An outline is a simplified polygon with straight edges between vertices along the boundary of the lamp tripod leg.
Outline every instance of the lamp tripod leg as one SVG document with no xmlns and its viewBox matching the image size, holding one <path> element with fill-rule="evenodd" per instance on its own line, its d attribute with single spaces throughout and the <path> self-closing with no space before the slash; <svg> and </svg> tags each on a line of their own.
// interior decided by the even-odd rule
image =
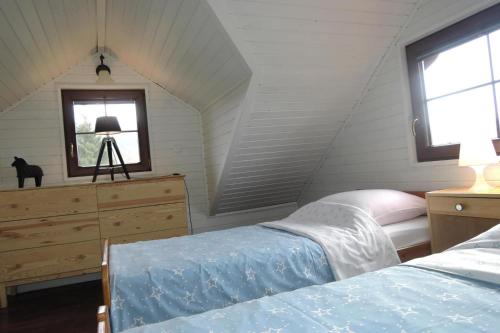
<svg viewBox="0 0 500 333">
<path fill-rule="evenodd" d="M 113 160 L 112 147 L 111 140 L 113 139 L 109 138 L 108 138 L 106 142 L 107 150 L 108 154 L 108 158 L 110 170 L 111 180 L 114 181 L 114 177 Z"/>
<path fill-rule="evenodd" d="M 130 177 L 127 169 L 123 159 L 121 153 L 115 140 L 113 139 L 115 138 L 111 138 L 111 142 L 113 146 L 114 147 L 118 158 L 122 167 L 124 172 L 127 179 L 130 179 Z"/>
<path fill-rule="evenodd" d="M 105 146 L 106 144 L 104 139 L 101 143 L 101 146 L 99 152 L 98 157 L 95 168 L 93 177 L 92 182 L 95 182 L 97 178 L 97 177 L 101 162 Z"/>
</svg>

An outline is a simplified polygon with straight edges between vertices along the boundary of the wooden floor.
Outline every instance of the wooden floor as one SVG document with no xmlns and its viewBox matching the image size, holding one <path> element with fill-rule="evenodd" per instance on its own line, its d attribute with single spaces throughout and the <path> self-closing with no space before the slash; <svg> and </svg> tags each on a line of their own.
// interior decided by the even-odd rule
<svg viewBox="0 0 500 333">
<path fill-rule="evenodd" d="M 15 296 L 9 297 L 9 307 L 5 309 L 0 309 L 0 332 L 3 333 L 67 333 L 96 333 L 96 312 L 97 308 L 102 302 L 101 289 L 99 280 L 80 284 L 49 289 L 19 294 Z"/>
</svg>

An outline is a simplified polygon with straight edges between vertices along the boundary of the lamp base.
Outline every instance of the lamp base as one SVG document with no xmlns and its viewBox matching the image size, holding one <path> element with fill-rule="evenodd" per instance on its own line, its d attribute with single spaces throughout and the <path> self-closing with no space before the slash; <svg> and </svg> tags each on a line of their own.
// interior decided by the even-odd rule
<svg viewBox="0 0 500 333">
<path fill-rule="evenodd" d="M 116 153 L 123 171 L 127 179 L 131 179 L 130 178 L 129 174 L 123 159 L 117 144 L 114 138 L 107 136 L 102 141 L 97 160 L 92 182 L 96 182 L 97 176 L 98 176 L 101 165 L 102 158 L 105 148 L 107 148 L 108 156 L 109 167 L 106 168 L 110 170 L 109 171 L 111 176 L 111 180 L 114 181 L 113 153 L 112 152 L 114 147 Z"/>
<path fill-rule="evenodd" d="M 487 193 L 493 190 L 495 188 L 493 187 L 487 183 L 484 177 L 484 172 L 485 166 L 471 166 L 474 170 L 476 175 L 476 179 L 474 184 L 473 185 L 469 190 L 472 192 L 477 193 Z"/>
</svg>

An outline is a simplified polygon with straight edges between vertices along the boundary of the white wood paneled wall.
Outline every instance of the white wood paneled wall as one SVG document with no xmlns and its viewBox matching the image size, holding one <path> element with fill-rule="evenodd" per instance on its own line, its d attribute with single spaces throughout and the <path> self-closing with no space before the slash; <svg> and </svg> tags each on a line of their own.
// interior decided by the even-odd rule
<svg viewBox="0 0 500 333">
<path fill-rule="evenodd" d="M 54 0 L 20 1 L 12 0 L 1 0 L 0 5 L 0 111 L 18 102 L 38 88 L 63 73 L 71 67 L 81 61 L 95 49 L 96 26 L 95 21 L 95 0 L 82 0 L 76 1 Z"/>
<path fill-rule="evenodd" d="M 374 69 L 415 8 L 416 0 L 294 0 L 290 1 L 280 0 L 254 1 L 250 0 L 209 1 L 230 35 L 251 67 L 256 86 L 251 107 L 239 122 L 220 184 L 218 199 L 215 205 L 215 212 L 225 212 L 296 201 L 306 183 L 348 115 L 356 104 Z"/>
<path fill-rule="evenodd" d="M 248 87 L 248 81 L 246 81 L 201 113 L 202 117 L 204 134 L 204 146 L 208 193 L 210 202 L 213 203 L 214 197 L 227 156 L 234 132 L 238 117 L 241 111 L 240 106 L 246 94 Z"/>
<path fill-rule="evenodd" d="M 108 61 L 113 73 L 112 77 L 116 84 L 106 88 L 145 88 L 147 92 L 147 107 L 153 169 L 153 173 L 134 173 L 131 177 L 168 174 L 176 172 L 185 174 L 189 190 L 194 229 L 197 232 L 254 223 L 286 216 L 295 209 L 295 205 L 276 207 L 264 210 L 220 217 L 208 217 L 208 202 L 206 185 L 205 166 L 203 155 L 202 120 L 198 111 L 138 74 L 126 65 L 110 57 Z M 90 180 L 83 178 L 66 178 L 65 173 L 62 128 L 62 114 L 59 95 L 61 88 L 92 88 L 96 82 L 95 67 L 98 59 L 93 55 L 60 77 L 46 84 L 21 103 L 9 111 L 0 114 L 0 189 L 15 188 L 17 184 L 15 168 L 10 167 L 14 156 L 23 156 L 29 163 L 41 165 L 45 174 L 43 181 L 44 185 L 63 184 Z M 33 182 L 27 180 L 26 186 L 34 186 Z"/>
<path fill-rule="evenodd" d="M 251 71 L 213 12 L 205 0 L 107 0 L 106 17 L 106 47 L 111 50 L 122 60 L 141 74 L 164 87 L 173 94 L 199 110 L 203 110 L 250 77 Z"/>
<path fill-rule="evenodd" d="M 483 0 L 431 0 L 423 3 L 401 36 L 397 46 L 392 50 L 374 80 L 358 109 L 353 113 L 351 121 L 335 142 L 324 164 L 304 193 L 302 203 L 306 203 L 326 195 L 341 191 L 365 188 L 391 188 L 407 190 L 430 190 L 458 186 L 465 186 L 473 183 L 474 173 L 468 168 L 459 168 L 456 161 L 423 163 L 415 163 L 414 141 L 410 134 L 410 122 L 411 118 L 406 65 L 404 58 L 404 46 L 409 43 L 474 13 L 499 1 Z M 500 181 L 500 171 L 493 168 L 488 171 L 488 179 Z"/>
<path fill-rule="evenodd" d="M 45 85 L 26 100 L 10 111 L 0 114 L 0 187 L 5 188 L 16 187 L 16 171 L 10 165 L 14 155 L 25 157 L 28 162 L 40 165 L 45 172 L 44 185 L 83 181 L 89 179 L 75 178 L 66 179 L 64 163 L 63 132 L 61 120 L 60 89 L 65 87 L 82 88 L 92 87 L 96 80 L 95 69 L 97 58 L 92 56 L 59 78 Z M 176 172 L 186 174 L 189 187 L 194 216 L 206 216 L 207 206 L 200 113 L 121 63 L 110 58 L 108 60 L 113 73 L 112 77 L 119 89 L 129 86 L 147 88 L 147 107 L 152 160 L 154 174 L 168 174 Z M 142 175 L 133 173 L 133 178 Z M 26 181 L 32 187 L 32 182 Z M 112 89 L 113 85 L 106 87 Z"/>
</svg>

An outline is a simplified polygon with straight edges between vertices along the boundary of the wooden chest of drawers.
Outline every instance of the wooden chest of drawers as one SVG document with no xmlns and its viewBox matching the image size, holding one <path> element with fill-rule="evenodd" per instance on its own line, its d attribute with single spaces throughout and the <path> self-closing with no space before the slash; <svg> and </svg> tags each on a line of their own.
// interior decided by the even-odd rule
<svg viewBox="0 0 500 333">
<path fill-rule="evenodd" d="M 431 243 L 433 253 L 442 251 L 478 235 L 483 232 L 500 223 L 500 190 L 496 190 L 488 193 L 477 193 L 471 192 L 466 189 L 451 189 L 431 192 L 426 193 L 428 208 L 428 213 L 431 230 Z"/>
<path fill-rule="evenodd" d="M 122 243 L 186 235 L 188 231 L 186 220 L 186 205 L 183 176 L 169 176 L 120 182 L 6 191 L 0 191 L 0 307 L 6 307 L 5 287 L 63 277 L 73 276 L 99 271 L 102 242 L 107 238 L 113 243 Z"/>
</svg>

